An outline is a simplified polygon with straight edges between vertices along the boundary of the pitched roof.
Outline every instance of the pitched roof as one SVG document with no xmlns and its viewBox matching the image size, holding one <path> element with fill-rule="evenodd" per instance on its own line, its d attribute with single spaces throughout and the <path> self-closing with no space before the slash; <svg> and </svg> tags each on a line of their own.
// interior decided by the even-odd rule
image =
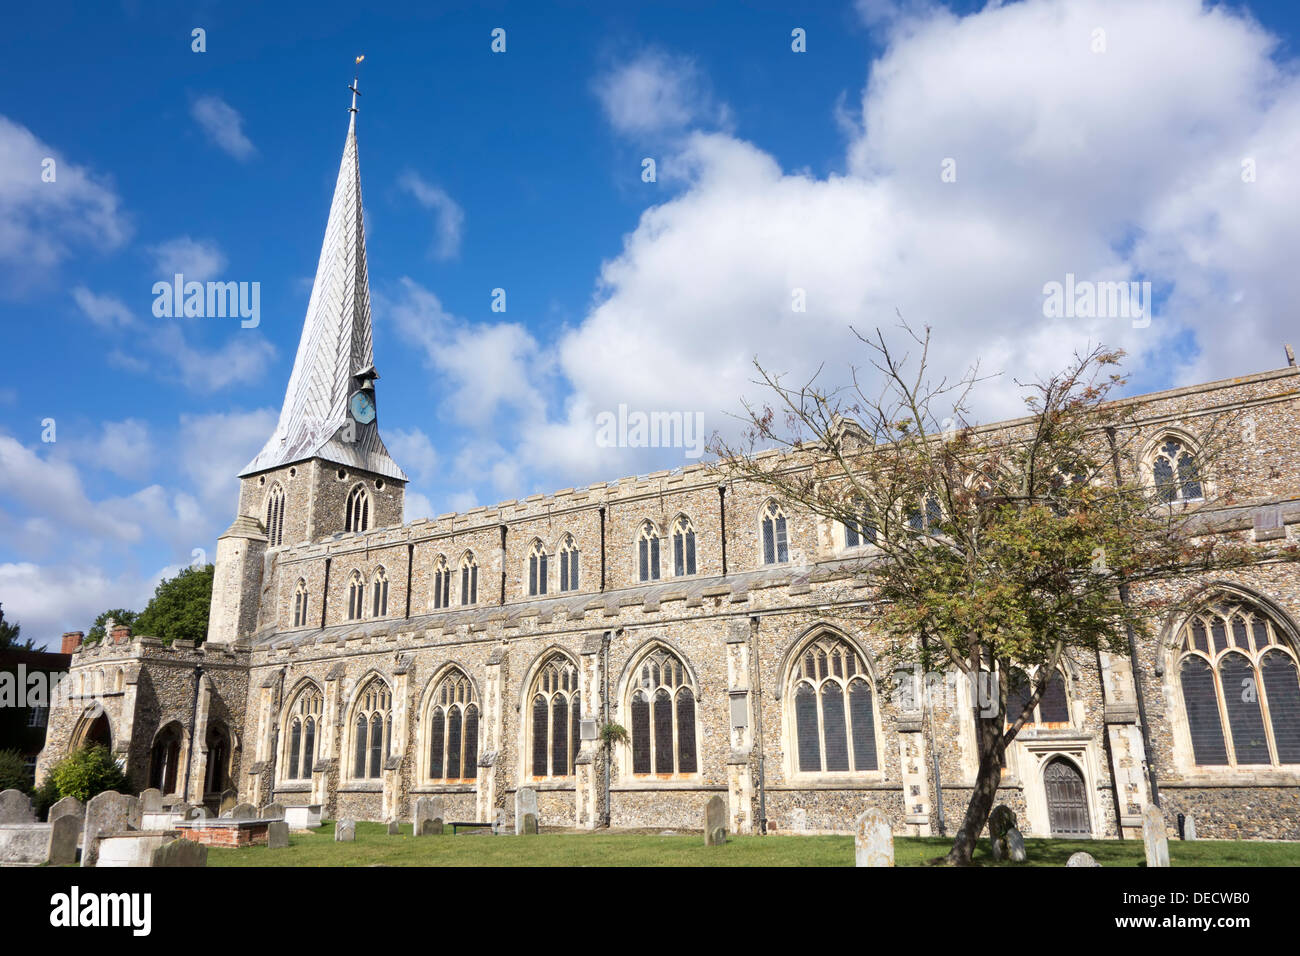
<svg viewBox="0 0 1300 956">
<path fill-rule="evenodd" d="M 364 373 L 377 379 L 373 369 L 372 329 L 358 154 L 353 110 L 303 330 L 277 428 L 260 453 L 239 473 L 241 477 L 314 457 L 405 482 L 408 478 L 389 454 L 379 434 L 377 419 L 366 425 L 355 423 L 347 410 L 350 395 L 364 383 L 357 376 Z M 353 441 L 346 440 L 350 426 Z"/>
</svg>

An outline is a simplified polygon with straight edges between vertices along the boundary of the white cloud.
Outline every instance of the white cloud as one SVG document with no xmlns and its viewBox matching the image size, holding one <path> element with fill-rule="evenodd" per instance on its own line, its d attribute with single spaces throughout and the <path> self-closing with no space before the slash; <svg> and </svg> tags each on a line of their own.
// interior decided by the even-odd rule
<svg viewBox="0 0 1300 956">
<path fill-rule="evenodd" d="M 180 470 L 192 483 L 202 506 L 223 528 L 235 517 L 238 494 L 238 472 L 251 461 L 275 429 L 278 416 L 276 409 L 263 408 L 246 412 L 215 413 L 199 415 L 184 414 L 180 418 L 177 459 Z"/>
<path fill-rule="evenodd" d="M 428 435 L 417 427 L 409 430 L 397 429 L 384 429 L 383 434 L 385 443 L 392 456 L 408 475 L 418 481 L 426 481 L 434 475 L 438 465 L 438 456 Z"/>
<path fill-rule="evenodd" d="M 130 225 L 120 208 L 121 202 L 111 185 L 83 166 L 74 164 L 55 148 L 37 138 L 28 128 L 0 115 L 0 261 L 8 286 L 19 287 L 28 285 L 71 255 L 77 247 L 105 253 L 119 247 L 130 237 Z M 53 181 L 45 181 L 46 160 L 53 160 Z"/>
<path fill-rule="evenodd" d="M 194 100 L 191 105 L 191 115 L 208 138 L 222 150 L 237 160 L 244 161 L 256 154 L 256 148 L 243 131 L 243 118 L 238 112 L 217 95 L 205 95 Z"/>
<path fill-rule="evenodd" d="M 0 563 L 0 588 L 6 620 L 20 623 L 22 638 L 29 638 L 53 651 L 59 651 L 61 633 L 70 630 L 88 630 L 94 619 L 107 608 L 124 606 L 142 610 L 152 588 L 146 589 L 146 583 L 127 574 L 113 579 L 98 568 L 82 565 L 43 565 L 25 561 Z"/>
<path fill-rule="evenodd" d="M 187 235 L 177 237 L 149 247 L 148 251 L 152 257 L 154 266 L 159 278 L 169 282 L 175 274 L 182 274 L 187 281 L 204 282 L 220 274 L 227 264 L 225 255 L 213 240 L 197 240 Z"/>
<path fill-rule="evenodd" d="M 694 123 L 725 124 L 729 110 L 714 101 L 706 78 L 693 59 L 653 50 L 642 51 L 628 62 L 612 68 L 598 77 L 592 86 L 611 124 L 619 133 L 640 135 L 679 130 Z"/>
<path fill-rule="evenodd" d="M 411 194 L 421 206 L 433 211 L 435 215 L 435 240 L 431 248 L 431 254 L 435 259 L 444 260 L 456 257 L 459 253 L 464 221 L 464 211 L 446 191 L 425 181 L 419 174 L 408 170 L 399 176 L 398 187 Z"/>
<path fill-rule="evenodd" d="M 408 523 L 423 518 L 429 518 L 435 516 L 435 511 L 429 498 L 423 494 L 412 491 L 408 488 L 404 496 L 404 522 Z"/>
<path fill-rule="evenodd" d="M 120 299 L 108 294 L 98 295 L 83 286 L 75 286 L 71 292 L 74 300 L 83 313 L 101 328 L 110 329 L 116 327 L 133 327 L 136 323 L 131 311 Z"/>
</svg>

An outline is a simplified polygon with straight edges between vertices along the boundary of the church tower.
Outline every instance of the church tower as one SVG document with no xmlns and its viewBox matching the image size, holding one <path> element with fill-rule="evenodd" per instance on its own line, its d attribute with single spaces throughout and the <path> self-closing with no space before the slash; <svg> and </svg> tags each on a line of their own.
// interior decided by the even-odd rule
<svg viewBox="0 0 1300 956">
<path fill-rule="evenodd" d="M 218 541 L 208 641 L 231 642 L 255 630 L 265 555 L 276 548 L 309 542 L 332 534 L 370 530 L 403 523 L 405 474 L 389 455 L 378 429 L 371 315 L 356 130 L 356 84 L 354 80 L 350 121 L 315 278 L 298 349 L 276 430 L 259 453 L 239 474 L 241 483 L 237 519 Z"/>
</svg>

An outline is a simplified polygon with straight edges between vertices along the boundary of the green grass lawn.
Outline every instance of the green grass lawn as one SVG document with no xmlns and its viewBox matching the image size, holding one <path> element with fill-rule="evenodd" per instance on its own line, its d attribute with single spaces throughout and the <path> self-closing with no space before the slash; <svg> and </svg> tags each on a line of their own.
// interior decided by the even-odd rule
<svg viewBox="0 0 1300 956">
<path fill-rule="evenodd" d="M 463 834 L 413 838 L 411 825 L 404 825 L 400 836 L 388 836 L 385 824 L 359 822 L 354 843 L 335 843 L 332 821 L 313 831 L 292 833 L 288 849 L 271 851 L 264 847 L 209 850 L 208 866 L 842 866 L 854 865 L 853 838 L 845 836 L 734 836 L 722 847 L 704 847 L 702 834 L 664 835 L 638 833 L 558 833 L 524 837 Z M 1169 841 L 1172 866 L 1300 866 L 1300 843 L 1273 843 L 1242 841 Z M 1109 840 L 1079 841 L 1026 839 L 1028 865 L 1061 866 L 1075 851 L 1086 850 L 1104 866 L 1144 866 L 1142 842 Z M 900 838 L 895 841 L 898 866 L 923 866 L 946 853 L 952 842 L 944 838 Z M 976 864 L 997 865 L 991 860 L 987 841 L 981 841 L 975 857 Z"/>
</svg>

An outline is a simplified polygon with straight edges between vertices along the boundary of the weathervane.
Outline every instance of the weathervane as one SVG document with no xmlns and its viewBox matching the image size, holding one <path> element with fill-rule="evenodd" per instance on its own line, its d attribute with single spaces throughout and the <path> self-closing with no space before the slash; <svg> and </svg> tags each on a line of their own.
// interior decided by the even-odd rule
<svg viewBox="0 0 1300 956">
<path fill-rule="evenodd" d="M 357 74 L 359 73 L 359 65 L 364 59 L 364 55 L 358 55 L 355 60 L 356 70 L 354 73 L 354 79 L 353 83 L 349 88 L 353 95 L 349 112 L 355 113 L 358 112 L 357 104 L 357 98 L 360 94 L 358 88 Z"/>
</svg>

